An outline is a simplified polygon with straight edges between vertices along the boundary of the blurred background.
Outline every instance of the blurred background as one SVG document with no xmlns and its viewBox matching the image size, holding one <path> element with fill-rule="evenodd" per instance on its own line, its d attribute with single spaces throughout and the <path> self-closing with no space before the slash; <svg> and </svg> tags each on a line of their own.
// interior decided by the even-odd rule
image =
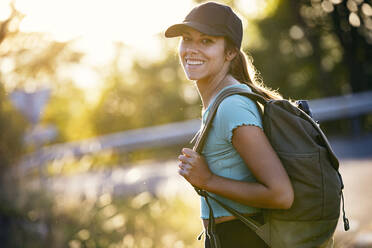
<svg viewBox="0 0 372 248">
<path fill-rule="evenodd" d="M 190 146 L 189 141 L 200 125 L 201 104 L 194 84 L 186 80 L 177 56 L 178 39 L 165 39 L 163 33 L 169 25 L 180 22 L 193 6 L 204 1 L 180 0 L 104 0 L 0 0 L 0 247 L 109 248 L 136 247 L 202 247 L 202 241 L 195 240 L 201 229 L 198 198 L 189 185 L 177 175 L 177 157 L 182 147 Z M 372 218 L 369 213 L 372 206 L 372 86 L 372 13 L 371 0 L 230 0 L 217 2 L 229 4 L 242 18 L 245 31 L 243 49 L 254 57 L 254 62 L 266 85 L 281 92 L 285 98 L 310 100 L 310 106 L 340 159 L 345 185 L 346 210 L 351 223 L 351 230 L 346 233 L 339 226 L 336 231 L 336 247 L 372 247 Z"/>
</svg>

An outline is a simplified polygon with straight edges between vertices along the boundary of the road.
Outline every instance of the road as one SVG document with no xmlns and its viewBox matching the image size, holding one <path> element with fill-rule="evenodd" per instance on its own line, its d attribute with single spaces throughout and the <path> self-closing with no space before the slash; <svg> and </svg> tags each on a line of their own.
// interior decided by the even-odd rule
<svg viewBox="0 0 372 248">
<path fill-rule="evenodd" d="M 344 193 L 346 214 L 350 222 L 350 230 L 347 232 L 343 231 L 343 224 L 341 219 L 337 228 L 335 237 L 338 242 L 338 247 L 353 247 L 357 248 L 372 247 L 372 215 L 371 211 L 372 207 L 372 159 L 363 159 L 361 160 L 342 160 L 341 162 L 340 171 L 343 177 L 345 186 Z"/>
<path fill-rule="evenodd" d="M 102 193 L 109 192 L 120 197 L 137 194 L 144 191 L 149 191 L 156 194 L 163 194 L 167 196 L 176 195 L 182 192 L 183 197 L 189 196 L 191 200 L 198 204 L 197 199 L 193 190 L 181 177 L 177 175 L 177 165 L 176 161 L 169 161 L 165 162 L 152 163 L 126 169 L 122 168 L 92 173 L 92 172 L 66 177 L 55 178 L 47 182 L 48 188 L 72 197 L 78 199 L 83 195 L 86 197 L 96 197 Z M 345 185 L 344 193 L 345 201 L 345 210 L 350 222 L 350 230 L 347 232 L 343 231 L 342 221 L 340 220 L 335 236 L 337 241 L 337 247 L 353 247 L 357 248 L 372 247 L 372 159 L 346 159 L 341 161 L 340 169 Z"/>
<path fill-rule="evenodd" d="M 96 197 L 101 194 L 108 192 L 123 197 L 140 193 L 144 191 L 149 191 L 155 194 L 163 194 L 167 196 L 176 195 L 182 192 L 183 197 L 189 196 L 191 201 L 198 205 L 198 198 L 193 190 L 177 173 L 177 163 L 174 159 L 167 161 L 150 161 L 139 166 L 117 168 L 113 170 L 109 169 L 97 172 L 89 172 L 66 177 L 55 177 L 47 179 L 43 182 L 47 188 L 53 191 L 62 193 L 78 200 L 82 197 Z M 359 137 L 351 139 L 332 139 L 331 143 L 336 153 L 340 159 L 340 169 L 345 185 L 344 193 L 345 201 L 345 210 L 350 222 L 350 230 L 347 232 L 343 231 L 342 221 L 340 221 L 335 234 L 337 248 L 359 248 L 372 247 L 372 202 L 372 135 L 364 137 Z"/>
</svg>

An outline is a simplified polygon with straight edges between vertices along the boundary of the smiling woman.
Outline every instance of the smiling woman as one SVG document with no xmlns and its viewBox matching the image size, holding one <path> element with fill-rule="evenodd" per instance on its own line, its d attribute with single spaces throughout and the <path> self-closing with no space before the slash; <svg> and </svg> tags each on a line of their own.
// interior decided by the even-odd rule
<svg viewBox="0 0 372 248">
<path fill-rule="evenodd" d="M 200 153 L 188 148 L 183 148 L 179 158 L 179 173 L 193 186 L 206 191 L 231 208 L 258 221 L 262 219 L 261 208 L 289 209 L 293 202 L 293 190 L 291 184 L 282 164 L 263 131 L 262 121 L 257 107 L 250 99 L 237 95 L 231 95 L 221 102 L 213 120 L 211 129 L 206 139 L 204 148 Z M 281 99 L 281 95 L 267 89 L 256 81 L 254 75 L 249 74 L 249 61 L 241 48 L 243 33 L 242 21 L 229 6 L 213 2 L 209 2 L 199 5 L 192 9 L 182 23 L 172 25 L 165 32 L 166 37 L 182 37 L 179 48 L 179 56 L 186 75 L 190 80 L 194 80 L 203 105 L 202 114 L 202 125 L 206 125 L 207 119 L 214 101 L 229 88 L 242 88 L 248 91 L 258 94 L 267 99 Z M 205 248 L 228 247 L 268 247 L 258 235 L 215 202 L 201 197 L 201 216 L 205 229 L 206 236 L 205 243 Z"/>
</svg>

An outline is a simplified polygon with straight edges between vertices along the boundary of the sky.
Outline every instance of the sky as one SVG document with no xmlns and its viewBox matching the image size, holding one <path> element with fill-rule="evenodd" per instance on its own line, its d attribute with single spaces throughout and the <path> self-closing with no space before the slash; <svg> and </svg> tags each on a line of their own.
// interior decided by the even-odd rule
<svg viewBox="0 0 372 248">
<path fill-rule="evenodd" d="M 180 1 L 168 0 L 59 0 L 15 0 L 16 8 L 26 15 L 20 27 L 21 31 L 30 32 L 42 32 L 50 34 L 52 38 L 58 41 L 64 41 L 75 40 L 78 48 L 89 54 L 90 53 L 95 53 L 96 62 L 105 61 L 112 55 L 111 46 L 113 42 L 122 42 L 127 46 L 144 53 L 153 54 L 157 47 L 156 34 L 162 33 L 169 24 L 182 21 L 182 18 L 192 6 L 192 0 L 182 0 Z"/>
<path fill-rule="evenodd" d="M 65 41 L 77 39 L 82 40 L 82 48 L 96 51 L 107 43 L 118 41 L 122 42 L 129 46 L 146 50 L 151 47 L 151 41 L 155 39 L 156 34 L 163 33 L 170 24 L 181 22 L 186 15 L 195 4 L 192 0 L 14 0 L 16 8 L 26 15 L 21 24 L 21 31 L 30 32 L 40 32 L 49 33 L 56 41 Z M 258 15 L 260 11 L 264 6 L 267 1 L 259 0 L 239 0 L 238 5 L 239 9 L 250 15 Z M 10 14 L 9 3 L 12 0 L 0 0 L 0 21 L 5 18 Z"/>
<path fill-rule="evenodd" d="M 16 9 L 25 15 L 19 29 L 24 32 L 39 32 L 48 34 L 54 40 L 63 42 L 72 40 L 74 48 L 85 53 L 83 64 L 78 68 L 74 68 L 70 70 L 78 86 L 84 88 L 95 87 L 100 80 L 90 66 L 102 66 L 115 56 L 115 42 L 121 42 L 135 54 L 144 54 L 148 60 L 159 58 L 161 54 L 159 35 L 171 24 L 180 22 L 187 13 L 193 6 L 193 1 L 187 0 L 90 0 L 14 0 Z M 0 0 L 0 21 L 6 19 L 10 13 L 9 2 L 12 0 Z"/>
<path fill-rule="evenodd" d="M 94 88 L 100 80 L 88 66 L 102 66 L 113 58 L 115 54 L 114 42 L 121 42 L 135 54 L 143 55 L 150 60 L 162 57 L 162 51 L 160 47 L 159 34 L 163 34 L 167 27 L 172 24 L 181 22 L 195 4 L 192 0 L 13 0 L 17 9 L 25 15 L 20 26 L 22 32 L 39 32 L 49 34 L 52 39 L 63 42 L 72 40 L 75 48 L 85 53 L 84 62 L 86 66 L 81 65 L 79 69 L 74 68 L 73 73 L 77 85 L 83 88 Z M 239 10 L 254 18 L 261 13 L 267 0 L 237 0 Z M 0 21 L 6 19 L 10 13 L 9 2 L 12 0 L 0 0 Z"/>
</svg>

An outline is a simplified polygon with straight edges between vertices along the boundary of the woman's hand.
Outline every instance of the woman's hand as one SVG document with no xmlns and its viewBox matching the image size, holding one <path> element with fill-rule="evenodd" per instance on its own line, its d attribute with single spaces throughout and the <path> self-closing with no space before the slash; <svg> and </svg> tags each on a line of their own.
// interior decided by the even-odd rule
<svg viewBox="0 0 372 248">
<path fill-rule="evenodd" d="M 207 184 L 209 180 L 211 180 L 214 174 L 210 170 L 203 156 L 199 155 L 198 153 L 191 149 L 187 148 L 182 148 L 182 154 L 178 158 L 180 162 L 179 165 L 179 174 L 185 178 L 192 185 L 205 190 Z"/>
</svg>

